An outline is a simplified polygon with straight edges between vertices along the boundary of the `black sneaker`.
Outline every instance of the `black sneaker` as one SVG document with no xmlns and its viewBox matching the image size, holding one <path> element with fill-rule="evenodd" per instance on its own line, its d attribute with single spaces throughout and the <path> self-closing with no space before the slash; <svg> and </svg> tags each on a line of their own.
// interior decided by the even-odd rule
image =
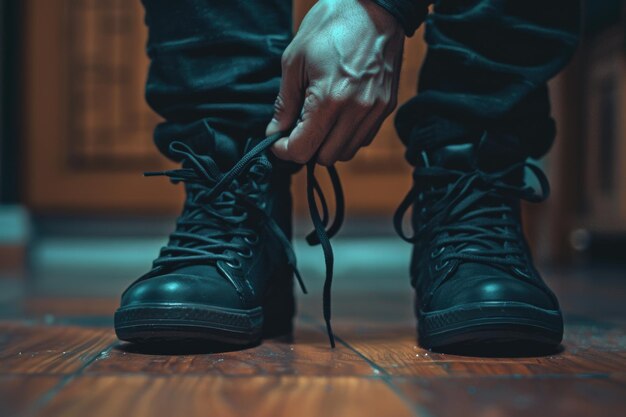
<svg viewBox="0 0 626 417">
<path fill-rule="evenodd" d="M 174 183 L 185 182 L 187 196 L 183 212 L 177 222 L 176 230 L 153 264 L 153 269 L 134 282 L 122 295 L 121 306 L 115 314 L 115 330 L 119 339 L 139 343 L 206 341 L 234 344 L 253 344 L 262 338 L 291 332 L 294 313 L 293 278 L 294 273 L 305 290 L 296 267 L 295 257 L 291 245 L 291 214 L 290 175 L 275 173 L 265 150 L 282 136 L 278 133 L 255 144 L 228 173 L 222 173 L 212 158 L 199 155 L 181 142 L 174 142 L 169 149 L 183 160 L 183 169 L 147 174 L 168 176 Z M 332 230 L 326 230 L 328 219 L 321 219 L 318 214 L 315 222 L 318 237 L 309 239 L 311 243 L 328 243 L 328 239 L 339 227 L 342 215 L 337 216 Z M 311 189 L 314 181 L 312 166 L 309 175 Z M 311 213 L 318 213 L 315 204 Z M 331 168 L 335 183 L 336 172 Z"/>
<path fill-rule="evenodd" d="M 422 152 L 422 162 L 414 170 L 414 186 L 396 212 L 394 223 L 399 234 L 414 245 L 411 268 L 412 284 L 416 292 L 416 311 L 420 344 L 426 348 L 441 349 L 453 346 L 477 346 L 494 343 L 505 345 L 530 344 L 536 347 L 555 347 L 562 341 L 563 323 L 557 299 L 534 268 L 528 246 L 522 232 L 519 203 L 521 199 L 537 202 L 548 197 L 548 181 L 539 167 L 523 162 L 508 161 L 504 158 L 481 159 L 476 149 L 478 145 L 464 144 L 447 146 L 432 152 Z M 407 238 L 402 231 L 402 218 L 412 204 L 413 208 L 412 224 L 416 234 Z M 538 195 L 532 187 L 524 186 L 524 171 L 532 172 L 539 182 L 542 192 Z"/>
</svg>

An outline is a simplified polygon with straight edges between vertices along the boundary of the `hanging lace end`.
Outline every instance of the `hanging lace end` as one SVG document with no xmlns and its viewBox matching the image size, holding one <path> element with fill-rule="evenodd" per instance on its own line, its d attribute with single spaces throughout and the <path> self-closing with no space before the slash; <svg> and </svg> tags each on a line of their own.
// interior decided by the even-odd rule
<svg viewBox="0 0 626 417">
<path fill-rule="evenodd" d="M 331 346 L 331 348 L 335 348 L 335 340 L 334 335 L 330 321 L 330 318 L 325 318 L 326 328 L 329 339 L 329 340 Z"/>
<path fill-rule="evenodd" d="M 308 294 L 308 292 L 303 280 L 298 270 L 294 267 L 291 268 L 293 268 L 293 272 L 296 277 L 296 278 L 301 289 L 304 294 Z"/>
<path fill-rule="evenodd" d="M 320 244 L 320 241 L 317 235 L 315 230 L 306 235 L 305 240 L 309 246 L 314 246 Z"/>
<path fill-rule="evenodd" d="M 149 172 L 144 172 L 143 175 L 144 177 L 159 176 L 166 176 L 169 171 L 147 171 Z"/>
</svg>

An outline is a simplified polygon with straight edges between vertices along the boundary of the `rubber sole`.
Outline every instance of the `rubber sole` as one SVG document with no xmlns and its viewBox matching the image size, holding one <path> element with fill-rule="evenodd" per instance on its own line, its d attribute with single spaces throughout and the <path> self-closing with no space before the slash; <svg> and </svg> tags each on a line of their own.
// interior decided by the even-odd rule
<svg viewBox="0 0 626 417">
<path fill-rule="evenodd" d="M 523 303 L 515 302 L 484 302 L 461 305 L 449 309 L 430 312 L 417 311 L 419 343 L 425 348 L 434 349 L 439 349 L 454 345 L 509 344 L 513 343 L 542 345 L 548 347 L 555 347 L 561 343 L 563 334 L 563 322 L 561 313 L 557 310 L 547 310 Z"/>
<path fill-rule="evenodd" d="M 271 327 L 263 326 L 263 308 L 259 307 L 249 310 L 228 309 L 211 306 L 183 304 L 169 304 L 165 303 L 123 307 L 117 310 L 114 317 L 116 335 L 121 340 L 140 344 L 196 341 L 201 342 L 212 342 L 228 344 L 245 345 L 258 343 L 263 336 L 273 336 L 291 331 L 291 317 L 281 325 L 275 324 Z"/>
</svg>

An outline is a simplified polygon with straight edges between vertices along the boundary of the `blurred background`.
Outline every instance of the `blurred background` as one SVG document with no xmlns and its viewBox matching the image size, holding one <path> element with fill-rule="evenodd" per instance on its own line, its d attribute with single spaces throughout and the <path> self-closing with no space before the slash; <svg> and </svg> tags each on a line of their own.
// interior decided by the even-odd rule
<svg viewBox="0 0 626 417">
<path fill-rule="evenodd" d="M 142 172 L 171 166 L 152 146 L 152 131 L 159 118 L 144 103 L 143 92 L 148 62 L 145 52 L 146 32 L 140 0 L 0 0 L 0 274 L 0 303 L 22 293 L 30 294 L 28 309 L 48 312 L 50 297 L 63 299 L 57 310 L 71 304 L 72 297 L 89 297 L 90 303 L 82 303 L 81 311 L 111 312 L 122 289 L 148 268 L 173 226 L 182 201 L 182 190 L 163 179 L 143 179 Z M 559 127 L 558 139 L 550 155 L 540 162 L 550 178 L 553 194 L 546 204 L 524 206 L 527 233 L 540 267 L 546 271 L 605 269 L 620 275 L 626 262 L 626 5 L 623 0 L 586 0 L 583 42 L 570 66 L 552 82 L 553 112 Z M 393 234 L 391 215 L 411 185 L 411 173 L 389 117 L 374 144 L 362 151 L 354 161 L 340 166 L 348 205 L 348 222 L 336 242 L 338 287 L 347 286 L 358 271 L 379 268 L 387 278 L 407 286 L 410 247 Z M 300 243 L 309 226 L 301 177 L 296 178 L 293 188 L 296 199 L 296 248 L 303 271 L 321 281 L 321 253 Z M 400 103 L 408 99 L 416 90 L 417 74 L 425 52 L 421 31 L 407 41 L 400 90 Z M 314 1 L 294 0 L 295 26 Z M 381 286 L 379 276 L 374 276 L 371 284 Z"/>
</svg>

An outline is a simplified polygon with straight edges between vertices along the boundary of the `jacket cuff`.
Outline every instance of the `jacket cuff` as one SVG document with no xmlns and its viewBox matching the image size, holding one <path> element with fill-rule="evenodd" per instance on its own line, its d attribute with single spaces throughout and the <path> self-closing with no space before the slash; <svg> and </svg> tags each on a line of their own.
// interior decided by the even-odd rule
<svg viewBox="0 0 626 417">
<path fill-rule="evenodd" d="M 403 27 L 407 37 L 411 37 L 424 20 L 428 12 L 428 4 L 431 3 L 427 0 L 370 0 L 384 9 L 396 18 Z"/>
</svg>

